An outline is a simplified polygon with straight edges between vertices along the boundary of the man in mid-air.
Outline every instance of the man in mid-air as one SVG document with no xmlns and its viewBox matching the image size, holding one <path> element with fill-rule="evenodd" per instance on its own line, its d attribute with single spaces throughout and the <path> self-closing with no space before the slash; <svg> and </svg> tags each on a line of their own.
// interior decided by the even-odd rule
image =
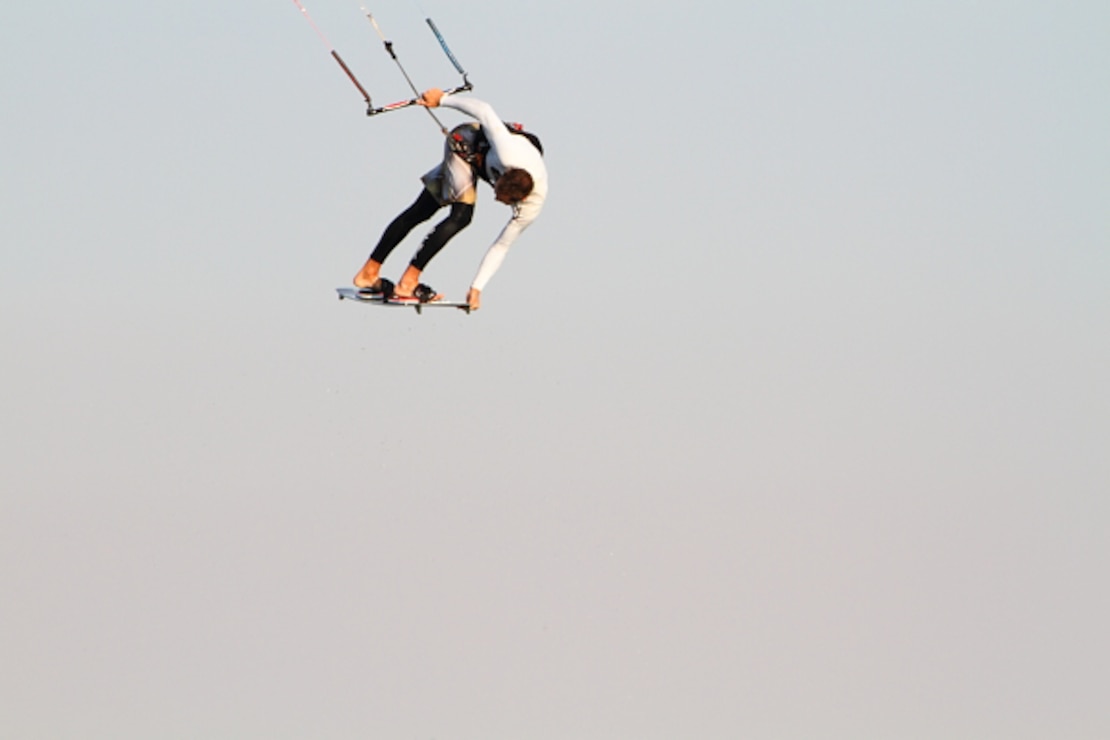
<svg viewBox="0 0 1110 740">
<path fill-rule="evenodd" d="M 547 193 L 547 173 L 538 139 L 508 127 L 489 104 L 477 99 L 445 94 L 434 87 L 421 95 L 420 104 L 430 108 L 442 106 L 456 109 L 476 119 L 477 123 L 460 125 L 448 136 L 443 162 L 423 176 L 424 187 L 417 200 L 387 227 L 369 258 L 352 282 L 363 292 L 373 295 L 390 289 L 380 276 L 381 264 L 413 228 L 429 219 L 443 206 L 450 205 L 449 215 L 427 236 L 400 279 L 390 292 L 391 300 L 422 302 L 441 300 L 442 296 L 420 281 L 420 276 L 430 260 L 459 232 L 471 222 L 476 201 L 477 177 L 494 186 L 495 199 L 511 207 L 512 217 L 487 251 L 465 299 L 471 311 L 480 308 L 482 291 L 502 263 L 511 245 L 541 212 Z"/>
</svg>

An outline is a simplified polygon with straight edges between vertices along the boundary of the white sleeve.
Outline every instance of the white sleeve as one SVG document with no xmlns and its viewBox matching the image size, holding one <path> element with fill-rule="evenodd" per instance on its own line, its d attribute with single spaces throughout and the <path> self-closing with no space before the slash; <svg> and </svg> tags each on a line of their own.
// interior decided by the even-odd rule
<svg viewBox="0 0 1110 740">
<path fill-rule="evenodd" d="M 506 256 L 509 249 L 518 236 L 534 221 L 542 209 L 542 201 L 537 204 L 526 199 L 513 210 L 513 216 L 503 229 L 496 240 L 487 251 L 472 282 L 471 287 L 480 291 L 484 289 L 486 285 L 500 267 Z"/>
<path fill-rule="evenodd" d="M 490 104 L 478 99 L 463 97 L 456 95 L 445 95 L 441 100 L 440 105 L 458 110 L 476 119 L 482 127 L 485 134 L 493 146 L 497 148 L 503 147 L 507 144 L 511 145 L 513 135 L 507 128 Z"/>
</svg>

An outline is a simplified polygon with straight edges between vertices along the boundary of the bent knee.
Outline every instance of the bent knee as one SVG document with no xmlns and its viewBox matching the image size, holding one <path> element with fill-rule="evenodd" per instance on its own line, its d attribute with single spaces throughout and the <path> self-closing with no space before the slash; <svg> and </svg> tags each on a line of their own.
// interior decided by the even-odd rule
<svg viewBox="0 0 1110 740">
<path fill-rule="evenodd" d="M 475 208 L 473 204 L 461 203 L 452 204 L 451 212 L 448 219 L 457 230 L 461 230 L 470 224 L 472 220 Z"/>
</svg>

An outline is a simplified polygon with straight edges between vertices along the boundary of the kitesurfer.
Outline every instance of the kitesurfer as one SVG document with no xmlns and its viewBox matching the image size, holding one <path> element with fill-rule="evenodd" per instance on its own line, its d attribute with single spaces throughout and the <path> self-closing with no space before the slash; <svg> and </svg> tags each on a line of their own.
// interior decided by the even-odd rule
<svg viewBox="0 0 1110 740">
<path fill-rule="evenodd" d="M 380 276 L 381 264 L 412 229 L 431 218 L 440 208 L 450 205 L 450 213 L 425 239 L 399 281 L 391 290 L 392 300 L 431 301 L 443 298 L 420 280 L 420 276 L 430 260 L 458 233 L 471 223 L 475 206 L 477 177 L 493 184 L 496 200 L 512 207 L 512 217 L 483 257 L 466 299 L 471 310 L 479 309 L 482 291 L 500 267 L 511 245 L 541 212 L 547 193 L 547 175 L 538 139 L 506 125 L 487 102 L 448 93 L 433 87 L 420 95 L 419 104 L 429 108 L 442 106 L 457 109 L 478 121 L 456 127 L 447 138 L 443 161 L 422 177 L 424 188 L 414 203 L 390 223 L 367 261 L 353 280 L 355 286 L 370 294 L 381 293 L 387 286 Z"/>
</svg>

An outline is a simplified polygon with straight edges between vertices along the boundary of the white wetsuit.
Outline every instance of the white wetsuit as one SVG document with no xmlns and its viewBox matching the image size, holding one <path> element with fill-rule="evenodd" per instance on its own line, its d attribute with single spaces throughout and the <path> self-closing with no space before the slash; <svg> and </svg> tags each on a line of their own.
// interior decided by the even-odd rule
<svg viewBox="0 0 1110 740">
<path fill-rule="evenodd" d="M 534 187 L 528 197 L 512 207 L 512 217 L 485 254 L 471 287 L 481 291 L 501 265 L 510 247 L 516 239 L 540 214 L 547 194 L 548 180 L 543 157 L 527 137 L 510 132 L 490 105 L 477 99 L 451 95 L 442 97 L 440 105 L 458 110 L 476 119 L 481 126 L 490 145 L 484 161 L 485 174 L 493 184 L 507 169 L 523 169 L 532 176 Z"/>
</svg>

